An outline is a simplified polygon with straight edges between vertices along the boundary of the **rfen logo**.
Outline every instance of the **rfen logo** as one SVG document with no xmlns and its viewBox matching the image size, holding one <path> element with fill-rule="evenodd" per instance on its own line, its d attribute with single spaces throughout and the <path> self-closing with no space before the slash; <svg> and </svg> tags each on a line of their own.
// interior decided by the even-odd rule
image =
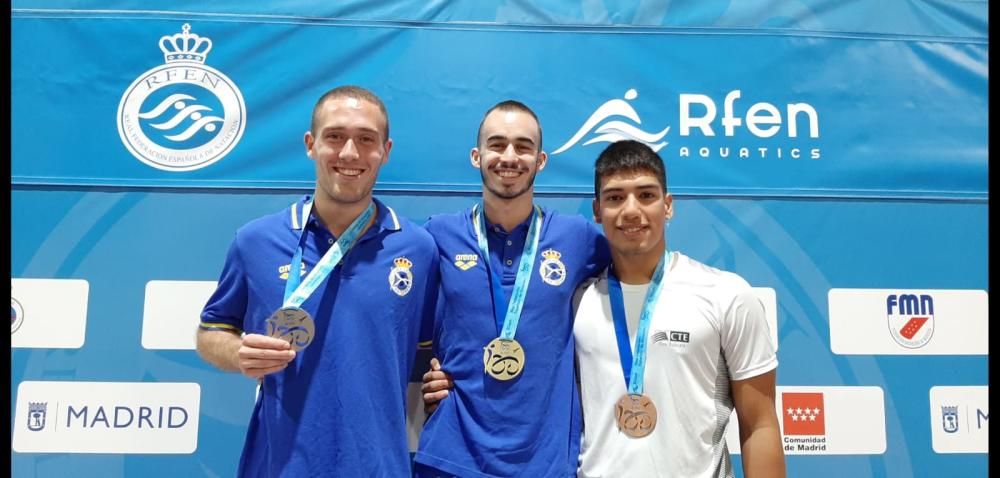
<svg viewBox="0 0 1000 478">
<path fill-rule="evenodd" d="M 886 446 L 885 415 L 883 390 L 878 387 L 849 387 L 845 386 L 807 387 L 779 386 L 776 390 L 776 410 L 782 430 L 782 446 L 786 455 L 796 454 L 807 455 L 885 454 Z M 731 416 L 726 437 L 728 447 L 731 453 L 740 453 L 740 446 L 737 415 L 734 410 Z"/>
<path fill-rule="evenodd" d="M 197 448 L 200 396 L 200 385 L 196 383 L 114 382 L 68 382 L 26 381 L 19 384 L 14 423 L 13 450 L 20 453 L 125 453 L 182 454 L 193 453 Z"/>
<path fill-rule="evenodd" d="M 986 355 L 988 351 L 988 294 L 982 290 L 913 290 L 891 289 L 831 289 L 828 294 L 831 350 L 836 354 L 885 355 Z"/>
<path fill-rule="evenodd" d="M 715 157 L 762 158 L 821 159 L 821 150 L 815 147 L 803 148 L 800 141 L 793 144 L 789 140 L 807 136 L 806 143 L 820 137 L 819 114 L 811 104 L 801 102 L 785 104 L 783 109 L 766 101 L 755 102 L 742 113 L 738 113 L 737 102 L 744 94 L 740 89 L 728 91 L 722 101 L 720 118 L 718 101 L 711 96 L 699 93 L 681 93 L 677 100 L 678 109 L 677 122 L 679 126 L 677 139 L 672 142 L 678 157 Z M 551 154 L 557 155 L 567 151 L 583 141 L 582 146 L 598 143 L 611 143 L 626 139 L 640 141 L 658 153 L 671 142 L 666 140 L 672 126 L 657 126 L 648 131 L 642 129 L 642 120 L 631 103 L 639 97 L 637 89 L 629 88 L 621 99 L 613 98 L 601 104 L 566 142 Z M 709 147 L 702 138 L 714 138 L 720 131 L 725 137 L 770 139 L 766 145 L 734 142 L 722 147 Z M 782 135 L 788 140 L 771 138 Z M 739 133 L 744 128 L 750 135 Z"/>
<path fill-rule="evenodd" d="M 83 346 L 85 338 L 89 289 L 88 281 L 76 279 L 37 279 L 11 278 L 11 307 L 12 319 L 11 348 L 79 348 Z"/>
<path fill-rule="evenodd" d="M 934 386 L 929 392 L 932 447 L 936 453 L 988 453 L 989 417 L 988 386 Z"/>
</svg>

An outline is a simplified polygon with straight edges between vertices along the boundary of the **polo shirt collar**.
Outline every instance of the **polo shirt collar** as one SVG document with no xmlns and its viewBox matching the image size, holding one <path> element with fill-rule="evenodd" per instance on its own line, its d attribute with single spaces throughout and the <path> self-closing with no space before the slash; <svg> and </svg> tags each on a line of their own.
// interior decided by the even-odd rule
<svg viewBox="0 0 1000 478">
<path fill-rule="evenodd" d="M 372 197 L 376 207 L 376 217 L 373 225 L 378 227 L 378 231 L 397 231 L 401 230 L 401 223 L 395 211 L 376 198 Z M 305 204 L 312 200 L 311 195 L 305 195 L 298 201 L 292 204 L 286 217 L 289 228 L 293 230 L 300 230 L 302 226 L 303 220 L 302 216 Z M 305 219 L 307 224 L 315 224 L 318 222 L 315 216 L 311 214 Z"/>
</svg>

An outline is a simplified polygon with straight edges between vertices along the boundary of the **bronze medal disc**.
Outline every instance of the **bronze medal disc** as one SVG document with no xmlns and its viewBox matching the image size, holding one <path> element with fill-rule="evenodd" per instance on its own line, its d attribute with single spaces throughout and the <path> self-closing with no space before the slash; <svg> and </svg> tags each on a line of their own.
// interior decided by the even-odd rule
<svg viewBox="0 0 1000 478">
<path fill-rule="evenodd" d="M 512 379 L 518 376 L 524 368 L 525 356 L 522 346 L 515 340 L 505 340 L 500 338 L 496 338 L 489 343 L 484 349 L 484 365 L 486 373 L 497 380 L 504 381 Z"/>
<path fill-rule="evenodd" d="M 269 336 L 288 341 L 292 350 L 299 351 L 303 349 L 311 343 L 315 334 L 314 322 L 309 313 L 299 307 L 290 307 L 277 310 L 266 322 Z"/>
<path fill-rule="evenodd" d="M 615 415 L 619 429 L 631 438 L 641 438 L 650 434 L 655 427 L 657 419 L 657 412 L 655 406 L 649 397 L 642 395 L 625 394 L 615 405 Z"/>
</svg>

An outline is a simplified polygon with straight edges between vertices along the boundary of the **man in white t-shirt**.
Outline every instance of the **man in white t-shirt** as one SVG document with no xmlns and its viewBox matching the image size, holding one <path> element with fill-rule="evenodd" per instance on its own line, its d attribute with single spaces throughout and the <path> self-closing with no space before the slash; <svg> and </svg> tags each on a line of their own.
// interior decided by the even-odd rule
<svg viewBox="0 0 1000 478">
<path fill-rule="evenodd" d="M 579 477 L 732 477 L 733 473 L 725 438 L 733 407 L 737 412 L 744 475 L 748 478 L 785 477 L 785 467 L 775 406 L 776 347 L 771 338 L 761 302 L 752 294 L 750 285 L 738 275 L 710 267 L 666 247 L 665 224 L 673 214 L 672 196 L 667 191 L 664 161 L 649 147 L 636 141 L 620 141 L 603 150 L 595 165 L 594 219 L 601 224 L 612 248 L 612 266 L 592 284 L 580 290 L 574 328 L 584 423 Z"/>
</svg>

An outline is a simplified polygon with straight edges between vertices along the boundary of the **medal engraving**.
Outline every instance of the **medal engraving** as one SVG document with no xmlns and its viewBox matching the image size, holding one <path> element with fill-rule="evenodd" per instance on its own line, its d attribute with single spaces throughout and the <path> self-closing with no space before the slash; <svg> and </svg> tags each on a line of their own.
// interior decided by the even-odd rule
<svg viewBox="0 0 1000 478">
<path fill-rule="evenodd" d="M 515 340 L 505 340 L 497 338 L 489 343 L 484 349 L 484 360 L 485 372 L 492 377 L 498 380 L 504 381 L 512 379 L 518 376 L 524 368 L 525 357 L 523 349 L 519 343 Z"/>
<path fill-rule="evenodd" d="M 654 404 L 647 396 L 626 394 L 615 404 L 615 415 L 619 429 L 631 438 L 641 438 L 650 434 L 655 427 L 657 419 L 657 412 Z"/>
<path fill-rule="evenodd" d="M 290 307 L 277 310 L 271 317 L 267 319 L 268 335 L 289 342 L 292 350 L 299 351 L 303 349 L 311 343 L 315 334 L 315 327 L 312 317 L 304 310 L 297 307 Z"/>
</svg>

